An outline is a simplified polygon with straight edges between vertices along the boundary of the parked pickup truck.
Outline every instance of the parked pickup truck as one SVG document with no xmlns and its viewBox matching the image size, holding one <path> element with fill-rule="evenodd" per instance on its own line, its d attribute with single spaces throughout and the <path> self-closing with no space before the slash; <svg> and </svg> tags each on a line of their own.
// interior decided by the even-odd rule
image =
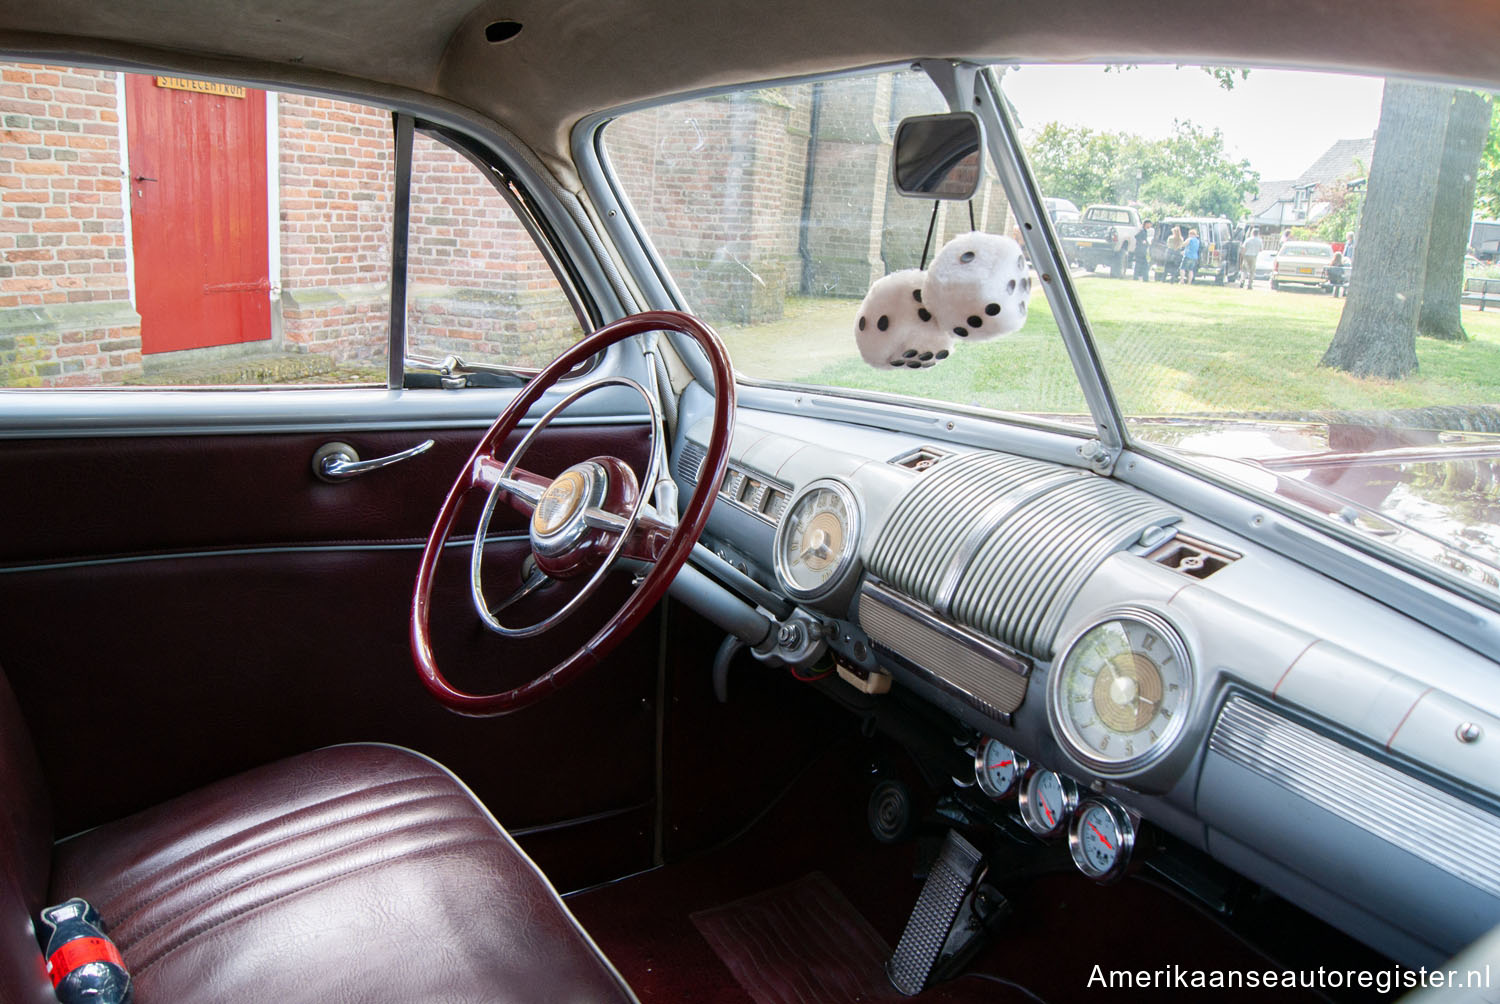
<svg viewBox="0 0 1500 1004">
<path fill-rule="evenodd" d="M 1126 262 L 1134 250 L 1135 236 L 1141 225 L 1138 211 L 1130 207 L 1111 205 L 1093 205 L 1086 207 L 1078 221 L 1058 224 L 1058 233 L 1070 262 L 1091 272 L 1099 265 L 1108 265 L 1112 278 L 1124 277 Z"/>
</svg>

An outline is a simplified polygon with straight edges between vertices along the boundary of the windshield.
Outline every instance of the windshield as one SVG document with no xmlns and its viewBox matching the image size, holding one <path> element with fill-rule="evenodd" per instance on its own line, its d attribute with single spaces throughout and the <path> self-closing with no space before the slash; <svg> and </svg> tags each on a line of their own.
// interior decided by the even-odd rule
<svg viewBox="0 0 1500 1004">
<path fill-rule="evenodd" d="M 860 332 L 861 306 L 873 283 L 888 274 L 923 268 L 952 238 L 974 229 L 1020 238 L 1016 216 L 989 166 L 973 201 L 936 203 L 899 195 L 891 179 L 892 141 L 901 118 L 945 112 L 946 103 L 925 73 L 906 71 L 868 74 L 792 86 L 752 89 L 625 114 L 607 126 L 603 142 L 617 180 L 691 310 L 711 323 L 724 339 L 739 373 L 750 379 L 900 395 L 1092 426 L 1091 418 L 1044 296 L 1031 296 L 1024 327 L 995 342 L 960 345 L 958 335 L 898 344 L 903 328 L 891 310 L 869 313 Z M 908 289 L 900 295 L 903 317 L 915 324 L 920 306 Z M 866 346 L 889 335 L 871 361 L 861 354 L 861 334 Z M 991 316 L 982 313 L 994 299 L 977 304 L 981 323 Z M 1037 285 L 1036 274 L 1027 268 L 1026 286 Z"/>
<path fill-rule="evenodd" d="M 1073 284 L 1132 439 L 1181 454 L 1427 560 L 1494 594 L 1500 593 L 1500 380 L 1500 316 L 1486 300 L 1500 290 L 1500 264 L 1472 242 L 1500 206 L 1500 147 L 1490 94 L 1384 79 L 1251 68 L 1021 66 L 998 73 L 1041 188 L 1048 195 L 1136 208 L 1153 243 L 1132 251 L 1128 279 L 1119 280 L 1065 224 L 1057 227 Z"/>
<path fill-rule="evenodd" d="M 1427 560 L 1500 598 L 1500 266 L 1491 220 L 1500 215 L 1500 146 L 1491 94 L 1378 78 L 1250 68 L 1026 65 L 995 69 L 1031 171 L 1047 204 L 1083 208 L 1048 220 L 1131 441 L 1168 451 Z M 1023 324 L 974 340 L 969 322 L 1014 316 L 1010 300 L 972 291 L 974 309 L 945 319 L 944 349 L 878 323 L 891 318 L 871 284 L 911 269 L 928 269 L 902 296 L 931 295 L 946 250 L 972 226 L 994 239 L 1024 236 L 991 167 L 973 201 L 936 203 L 898 196 L 889 181 L 892 138 L 900 118 L 945 110 L 935 85 L 914 71 L 739 92 L 631 113 L 608 126 L 604 143 L 619 182 L 691 308 L 715 323 L 745 377 L 853 392 L 875 392 L 1092 424 L 1030 255 L 991 270 L 998 283 L 1034 289 Z"/>
</svg>

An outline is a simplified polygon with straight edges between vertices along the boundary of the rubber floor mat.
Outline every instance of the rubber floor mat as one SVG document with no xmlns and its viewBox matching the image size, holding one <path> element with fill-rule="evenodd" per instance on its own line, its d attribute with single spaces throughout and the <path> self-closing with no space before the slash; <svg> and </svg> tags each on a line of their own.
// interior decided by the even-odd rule
<svg viewBox="0 0 1500 1004">
<path fill-rule="evenodd" d="M 692 922 L 756 1004 L 845 1004 L 906 1001 L 887 981 L 882 967 L 891 950 L 877 932 L 822 873 L 814 872 L 789 884 L 690 915 Z"/>
</svg>

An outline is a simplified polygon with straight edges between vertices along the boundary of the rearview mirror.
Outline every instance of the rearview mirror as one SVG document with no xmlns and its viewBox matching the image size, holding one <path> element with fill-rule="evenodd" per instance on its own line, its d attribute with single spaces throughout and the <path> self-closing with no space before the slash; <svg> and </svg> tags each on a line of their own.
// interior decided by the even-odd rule
<svg viewBox="0 0 1500 1004">
<path fill-rule="evenodd" d="M 905 118 L 898 126 L 893 149 L 893 172 L 897 191 L 903 195 L 930 199 L 969 200 L 978 189 L 982 165 L 980 124 L 974 113 L 960 112 L 948 114 Z"/>
</svg>

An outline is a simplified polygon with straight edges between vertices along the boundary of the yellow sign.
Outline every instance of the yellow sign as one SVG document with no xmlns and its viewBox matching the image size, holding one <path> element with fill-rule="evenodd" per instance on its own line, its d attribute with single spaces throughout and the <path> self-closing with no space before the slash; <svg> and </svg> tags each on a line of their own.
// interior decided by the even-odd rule
<svg viewBox="0 0 1500 1004">
<path fill-rule="evenodd" d="M 155 82 L 158 87 L 218 95 L 234 98 L 245 98 L 247 89 L 243 86 L 166 76 L 155 76 Z"/>
</svg>

